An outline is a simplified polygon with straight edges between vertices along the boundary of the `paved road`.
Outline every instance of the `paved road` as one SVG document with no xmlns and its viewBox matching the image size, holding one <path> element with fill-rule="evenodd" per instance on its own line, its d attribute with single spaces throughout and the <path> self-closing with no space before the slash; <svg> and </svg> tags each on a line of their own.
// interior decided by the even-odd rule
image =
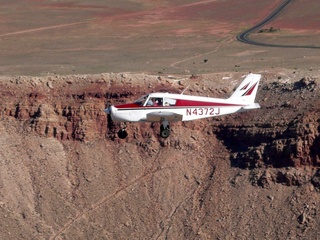
<svg viewBox="0 0 320 240">
<path fill-rule="evenodd" d="M 244 43 L 254 45 L 270 47 L 294 48 L 303 48 L 320 49 L 320 46 L 306 45 L 287 45 L 273 44 L 258 42 L 250 39 L 249 36 L 252 33 L 258 30 L 268 23 L 275 19 L 290 3 L 294 1 L 295 0 L 286 0 L 280 4 L 274 11 L 263 20 L 259 23 L 247 30 L 246 30 L 238 35 L 237 36 L 237 40 Z"/>
</svg>

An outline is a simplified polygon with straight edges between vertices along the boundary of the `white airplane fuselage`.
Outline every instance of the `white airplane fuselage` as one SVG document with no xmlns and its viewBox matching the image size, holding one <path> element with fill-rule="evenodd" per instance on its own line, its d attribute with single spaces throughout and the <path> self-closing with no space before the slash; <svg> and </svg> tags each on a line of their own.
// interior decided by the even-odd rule
<svg viewBox="0 0 320 240">
<path fill-rule="evenodd" d="M 180 99 L 189 101 L 185 105 L 181 104 L 177 104 L 172 106 L 141 106 L 133 104 L 126 104 L 114 106 L 111 106 L 111 116 L 113 121 L 128 122 L 143 122 L 147 121 L 154 122 L 158 122 L 158 119 L 147 119 L 147 115 L 151 113 L 157 112 L 160 114 L 164 112 L 167 113 L 177 114 L 182 116 L 181 121 L 189 121 L 199 119 L 219 116 L 229 114 L 240 111 L 247 105 L 238 102 L 234 102 L 223 99 L 192 96 L 188 95 L 184 95 L 164 93 L 153 93 L 148 96 L 150 98 L 159 98 L 163 97 L 177 100 L 178 103 Z"/>
<path fill-rule="evenodd" d="M 105 112 L 110 115 L 113 121 L 120 122 L 161 122 L 160 135 L 165 138 L 169 136 L 170 131 L 169 122 L 184 121 L 188 121 L 224 115 L 252 109 L 260 108 L 259 104 L 254 102 L 258 86 L 261 76 L 260 74 L 254 74 L 250 73 L 242 82 L 231 96 L 227 99 L 204 97 L 179 94 L 163 93 L 152 93 L 143 96 L 133 103 L 123 104 L 108 107 Z M 124 134 L 124 138 L 127 134 L 122 130 L 119 134 Z"/>
</svg>

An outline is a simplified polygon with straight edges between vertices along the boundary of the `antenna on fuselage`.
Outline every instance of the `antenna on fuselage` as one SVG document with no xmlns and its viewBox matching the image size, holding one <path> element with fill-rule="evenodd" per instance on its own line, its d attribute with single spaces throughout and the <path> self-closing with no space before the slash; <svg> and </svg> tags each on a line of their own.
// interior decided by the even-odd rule
<svg viewBox="0 0 320 240">
<path fill-rule="evenodd" d="M 185 91 L 189 88 L 190 85 L 189 85 L 182 91 L 181 95 L 183 95 Z"/>
</svg>

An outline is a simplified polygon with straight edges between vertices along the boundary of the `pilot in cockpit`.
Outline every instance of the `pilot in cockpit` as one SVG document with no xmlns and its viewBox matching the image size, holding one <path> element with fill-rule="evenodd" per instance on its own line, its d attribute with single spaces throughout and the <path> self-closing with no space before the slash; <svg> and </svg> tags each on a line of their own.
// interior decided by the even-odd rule
<svg viewBox="0 0 320 240">
<path fill-rule="evenodd" d="M 154 102 L 152 98 L 149 98 L 148 103 L 147 101 L 147 106 L 153 106 Z"/>
</svg>

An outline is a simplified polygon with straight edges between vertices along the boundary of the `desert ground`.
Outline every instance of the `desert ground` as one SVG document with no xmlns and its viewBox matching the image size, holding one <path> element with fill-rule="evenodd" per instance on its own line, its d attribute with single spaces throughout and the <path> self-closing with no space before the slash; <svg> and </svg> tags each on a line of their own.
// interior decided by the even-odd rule
<svg viewBox="0 0 320 240">
<path fill-rule="evenodd" d="M 173 74 L 195 74 L 216 72 L 253 71 L 261 71 L 275 67 L 308 69 L 318 67 L 319 51 L 303 49 L 260 48 L 236 42 L 234 38 L 237 34 L 267 16 L 281 1 L 257 1 L 247 0 L 240 3 L 232 1 L 182 1 L 173 1 L 110 1 L 17 1 L 13 2 L 1 1 L 1 27 L 0 31 L 1 49 L 0 71 L 5 75 L 26 75 L 45 76 L 49 74 L 83 74 L 121 72 L 139 72 Z M 277 19 L 266 27 L 281 28 L 279 32 L 272 34 L 261 34 L 255 37 L 266 42 L 291 43 L 320 45 L 318 13 L 320 8 L 315 0 L 301 1 L 297 0 Z M 205 64 L 204 59 L 208 60 Z"/>
<path fill-rule="evenodd" d="M 258 1 L 206 0 L 149 1 L 145 0 L 94 1 L 56 1 L 52 0 L 8 1 L 0 0 L 0 118 L 0 239 L 320 239 L 320 149 L 320 55 L 320 23 L 319 18 L 320 6 L 316 0 L 295 0 L 274 20 L 262 27 L 262 31 L 251 34 L 251 38 L 260 42 L 285 45 L 314 46 L 314 49 L 303 48 L 267 47 L 244 44 L 236 40 L 237 35 L 262 20 L 283 1 L 277 0 Z M 227 98 L 248 72 L 261 73 L 262 77 L 256 101 L 261 105 L 260 109 L 237 114 L 196 121 L 171 124 L 171 136 L 164 140 L 159 135 L 159 123 L 128 123 L 128 139 L 119 139 L 116 133 L 122 124 L 110 122 L 103 111 L 108 105 L 132 101 L 149 92 L 164 91 L 180 93 L 188 87 L 186 94 Z"/>
</svg>

